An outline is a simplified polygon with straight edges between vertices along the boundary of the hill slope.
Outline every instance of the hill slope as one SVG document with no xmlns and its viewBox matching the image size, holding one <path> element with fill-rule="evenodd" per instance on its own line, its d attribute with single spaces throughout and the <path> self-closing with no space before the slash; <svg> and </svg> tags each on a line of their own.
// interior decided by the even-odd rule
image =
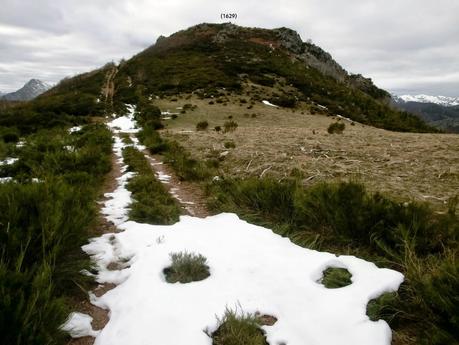
<svg viewBox="0 0 459 345">
<path fill-rule="evenodd" d="M 292 107 L 299 102 L 326 107 L 330 113 L 346 116 L 356 121 L 391 130 L 410 131 L 431 131 L 431 129 L 415 116 L 394 110 L 389 107 L 390 96 L 387 92 L 376 87 L 371 80 L 358 75 L 349 75 L 330 55 L 314 44 L 303 42 L 297 32 L 284 28 L 272 30 L 240 27 L 232 24 L 201 24 L 174 34 L 167 38 L 160 37 L 155 44 L 131 59 L 121 64 L 116 79 L 116 99 L 126 102 L 133 102 L 139 94 L 169 95 L 179 93 L 194 93 L 204 97 L 216 97 L 223 88 L 237 94 L 249 94 L 256 101 L 265 96 L 277 104 Z M 259 86 L 265 87 L 261 93 Z"/>
</svg>

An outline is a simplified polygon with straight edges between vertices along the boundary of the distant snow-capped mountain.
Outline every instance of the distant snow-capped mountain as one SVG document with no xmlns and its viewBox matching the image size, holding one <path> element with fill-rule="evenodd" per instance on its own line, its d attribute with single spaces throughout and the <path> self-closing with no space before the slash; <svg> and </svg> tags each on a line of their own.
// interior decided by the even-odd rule
<svg viewBox="0 0 459 345">
<path fill-rule="evenodd" d="M 422 94 L 417 95 L 407 95 L 393 96 L 394 100 L 398 103 L 414 102 L 423 103 L 431 103 L 440 105 L 445 106 L 455 106 L 459 105 L 459 97 L 438 96 L 434 96 Z"/>
<path fill-rule="evenodd" d="M 1 99 L 12 101 L 25 101 L 30 100 L 36 97 L 46 91 L 51 87 L 50 85 L 41 81 L 37 79 L 32 79 L 26 83 L 23 87 L 18 90 L 14 92 L 1 95 Z"/>
</svg>

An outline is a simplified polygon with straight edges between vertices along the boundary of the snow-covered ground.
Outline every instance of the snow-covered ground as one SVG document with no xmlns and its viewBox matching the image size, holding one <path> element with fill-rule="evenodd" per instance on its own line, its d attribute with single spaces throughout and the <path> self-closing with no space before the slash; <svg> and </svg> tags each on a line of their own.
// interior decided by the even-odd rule
<svg viewBox="0 0 459 345">
<path fill-rule="evenodd" d="M 385 321 L 372 322 L 366 315 L 367 302 L 385 292 L 396 291 L 403 280 L 403 275 L 393 270 L 378 268 L 372 263 L 350 256 L 339 256 L 329 253 L 305 249 L 263 227 L 253 225 L 241 220 L 234 214 L 222 214 L 205 218 L 182 216 L 176 224 L 169 226 L 143 224 L 126 220 L 131 196 L 124 186 L 131 175 L 123 166 L 123 175 L 118 180 L 118 187 L 104 204 L 103 212 L 108 219 L 113 221 L 121 231 L 92 239 L 83 249 L 93 259 L 98 271 L 96 279 L 99 283 L 116 283 L 116 287 L 98 298 L 91 294 L 91 302 L 110 311 L 110 321 L 98 334 L 89 326 L 90 319 L 79 314 L 71 314 L 64 328 L 75 335 L 96 335 L 95 345 L 139 345 L 148 344 L 175 345 L 179 344 L 210 345 L 213 340 L 207 335 L 217 329 L 217 317 L 222 317 L 226 308 L 247 312 L 258 312 L 275 316 L 278 320 L 273 326 L 264 326 L 269 344 L 364 345 L 390 345 L 392 332 Z M 162 270 L 170 265 L 170 254 L 182 251 L 205 255 L 212 274 L 205 280 L 184 284 L 166 282 Z M 326 267 L 345 267 L 352 273 L 352 284 L 339 289 L 328 289 L 318 283 Z M 124 166 L 121 151 L 125 144 L 117 137 L 114 147 L 120 165 Z M 119 270 L 107 269 L 111 263 L 119 263 Z M 128 132 L 136 125 L 131 122 Z"/>
<path fill-rule="evenodd" d="M 139 131 L 140 129 L 133 126 L 135 123 L 134 119 L 134 115 L 136 107 L 132 105 L 125 105 L 127 106 L 128 114 L 120 117 L 115 118 L 115 119 L 108 123 L 106 124 L 116 133 L 122 132 L 127 133 L 135 133 Z"/>
<path fill-rule="evenodd" d="M 459 97 L 438 96 L 434 96 L 422 94 L 418 94 L 420 95 L 405 95 L 395 96 L 393 97 L 397 100 L 401 100 L 405 102 L 410 102 L 431 103 L 438 104 L 444 106 L 455 106 L 459 105 Z"/>
</svg>

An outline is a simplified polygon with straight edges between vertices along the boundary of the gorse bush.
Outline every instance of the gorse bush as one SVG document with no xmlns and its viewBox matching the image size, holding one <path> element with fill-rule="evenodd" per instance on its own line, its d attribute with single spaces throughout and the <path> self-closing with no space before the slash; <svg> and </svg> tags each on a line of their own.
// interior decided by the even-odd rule
<svg viewBox="0 0 459 345">
<path fill-rule="evenodd" d="M 110 132 L 103 126 L 92 125 L 85 128 L 80 132 L 71 134 L 64 130 L 42 131 L 27 138 L 27 143 L 19 152 L 19 161 L 7 172 L 22 184 L 16 182 L 0 184 L 0 279 L 0 330 L 4 344 L 64 344 L 65 336 L 58 327 L 64 322 L 68 314 L 68 299 L 82 293 L 81 287 L 85 286 L 88 278 L 80 273 L 82 269 L 89 269 L 89 261 L 80 248 L 87 240 L 90 228 L 95 220 L 98 189 L 106 172 L 110 170 L 111 139 Z M 65 149 L 70 144 L 74 150 Z M 31 182 L 33 178 L 37 178 L 36 182 Z"/>
<path fill-rule="evenodd" d="M 208 128 L 209 124 L 207 121 L 201 121 L 196 124 L 196 130 L 198 131 L 202 130 L 206 130 Z"/>
<path fill-rule="evenodd" d="M 195 281 L 200 281 L 205 279 L 210 276 L 209 268 L 207 265 L 207 259 L 200 254 L 184 252 L 170 254 L 171 261 L 171 265 L 164 269 L 163 273 L 165 274 L 166 281 L 170 283 L 174 283 L 178 282 L 183 283 L 189 283 Z"/>
<path fill-rule="evenodd" d="M 379 193 L 368 193 L 362 185 L 355 183 L 320 183 L 306 189 L 296 179 L 279 182 L 270 178 L 258 179 L 252 178 L 243 180 L 223 180 L 210 185 L 208 191 L 211 197 L 209 205 L 213 210 L 236 212 L 247 219 L 262 225 L 273 227 L 280 234 L 288 236 L 299 244 L 336 252 L 348 253 L 350 248 L 355 253 L 383 265 L 402 271 L 406 278 L 396 297 L 396 302 L 391 298 L 386 297 L 376 301 L 368 308 L 373 318 L 381 315 L 393 325 L 418 330 L 418 334 L 430 344 L 455 343 L 458 328 L 457 309 L 457 291 L 459 282 L 457 254 L 457 237 L 459 233 L 459 220 L 455 212 L 456 204 L 452 201 L 446 213 L 437 213 L 426 204 L 413 202 L 408 204 L 396 202 Z"/>
<path fill-rule="evenodd" d="M 328 128 L 327 127 L 327 132 L 331 134 L 342 134 L 345 128 L 345 124 L 341 122 L 335 122 L 331 124 L 330 124 Z"/>
</svg>

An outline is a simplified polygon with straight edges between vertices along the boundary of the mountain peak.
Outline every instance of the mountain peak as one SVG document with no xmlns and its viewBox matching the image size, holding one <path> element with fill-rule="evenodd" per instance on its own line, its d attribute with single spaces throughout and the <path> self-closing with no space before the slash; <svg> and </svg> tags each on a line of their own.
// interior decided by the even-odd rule
<svg viewBox="0 0 459 345">
<path fill-rule="evenodd" d="M 439 95 L 437 96 L 428 95 L 424 94 L 412 95 L 404 94 L 406 95 L 394 96 L 395 101 L 400 103 L 401 102 L 410 102 L 427 103 L 431 103 L 449 107 L 450 106 L 455 106 L 459 105 L 459 97 L 451 97 Z"/>
<path fill-rule="evenodd" d="M 12 101 L 27 101 L 32 99 L 38 96 L 49 89 L 51 87 L 49 84 L 45 83 L 38 79 L 30 79 L 23 87 L 18 90 L 14 92 L 5 94 L 1 96 L 2 99 Z"/>
</svg>

